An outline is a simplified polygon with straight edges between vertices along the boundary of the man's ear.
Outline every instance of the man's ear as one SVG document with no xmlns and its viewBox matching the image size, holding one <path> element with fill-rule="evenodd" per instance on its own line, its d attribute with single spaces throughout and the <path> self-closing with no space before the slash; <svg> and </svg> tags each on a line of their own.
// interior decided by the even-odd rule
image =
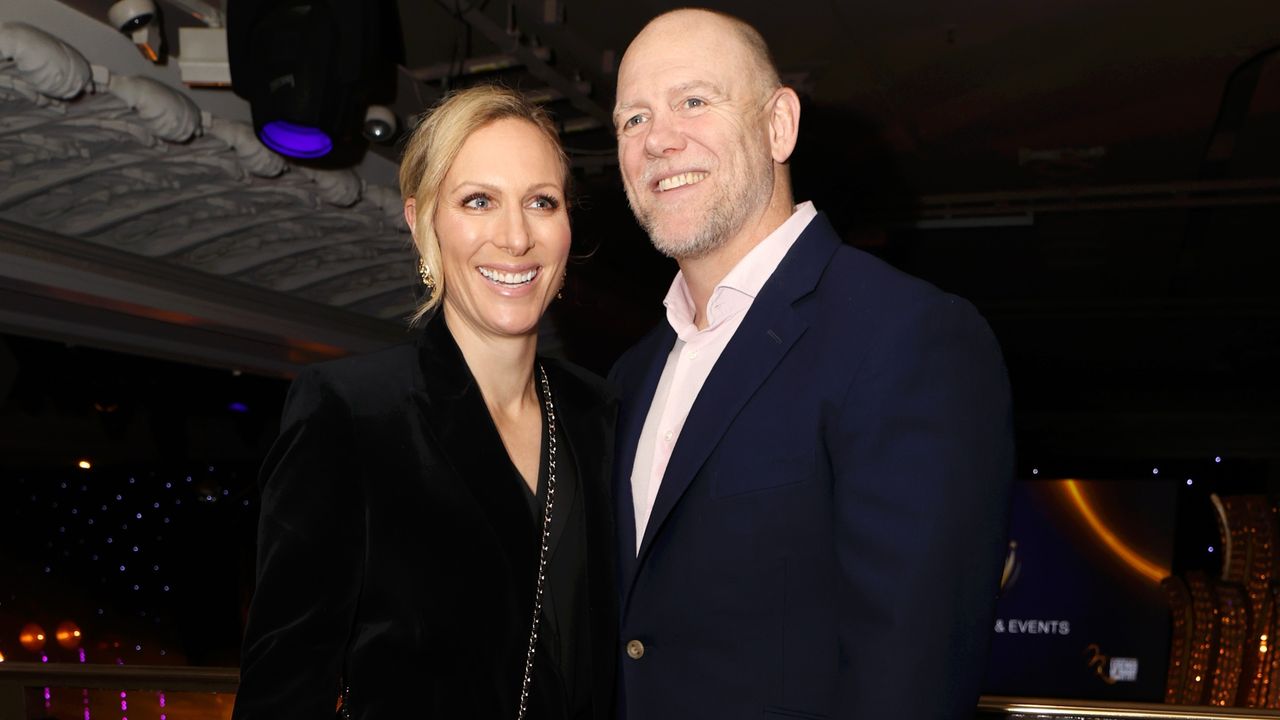
<svg viewBox="0 0 1280 720">
<path fill-rule="evenodd" d="M 416 209 L 416 201 L 414 197 L 409 197 L 404 202 L 404 218 L 411 232 L 415 230 L 417 220 Z"/>
<path fill-rule="evenodd" d="M 800 101 L 794 90 L 784 86 L 775 91 L 771 103 L 769 120 L 772 159 L 779 164 L 785 163 L 794 151 L 798 136 L 800 112 Z"/>
</svg>

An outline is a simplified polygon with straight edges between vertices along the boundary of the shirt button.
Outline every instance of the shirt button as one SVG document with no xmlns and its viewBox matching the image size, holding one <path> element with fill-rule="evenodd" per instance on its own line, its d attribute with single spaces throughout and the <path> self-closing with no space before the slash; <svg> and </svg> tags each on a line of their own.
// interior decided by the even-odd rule
<svg viewBox="0 0 1280 720">
<path fill-rule="evenodd" d="M 673 431 L 667 430 L 664 435 L 664 440 L 668 442 L 672 440 L 674 436 Z"/>
<path fill-rule="evenodd" d="M 644 656 L 645 648 L 644 646 L 640 641 L 632 639 L 626 645 L 626 652 L 629 657 L 634 660 L 637 660 Z"/>
<path fill-rule="evenodd" d="M 691 359 L 695 359 L 699 356 L 699 351 L 695 350 L 688 353 L 688 358 Z"/>
</svg>

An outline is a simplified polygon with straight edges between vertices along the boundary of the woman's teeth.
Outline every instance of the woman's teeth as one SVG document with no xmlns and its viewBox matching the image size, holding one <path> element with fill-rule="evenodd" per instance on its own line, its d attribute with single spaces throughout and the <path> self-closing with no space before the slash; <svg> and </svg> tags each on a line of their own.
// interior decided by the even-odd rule
<svg viewBox="0 0 1280 720">
<path fill-rule="evenodd" d="M 537 274 L 537 270 L 533 269 L 523 272 L 517 273 L 503 272 L 494 270 L 487 268 L 481 267 L 477 269 L 483 276 L 492 281 L 507 285 L 518 285 L 526 283 L 532 280 Z"/>
<path fill-rule="evenodd" d="M 703 172 L 688 172 L 663 179 L 658 182 L 658 190 L 665 191 L 688 185 L 696 184 L 709 176 L 709 173 Z"/>
</svg>

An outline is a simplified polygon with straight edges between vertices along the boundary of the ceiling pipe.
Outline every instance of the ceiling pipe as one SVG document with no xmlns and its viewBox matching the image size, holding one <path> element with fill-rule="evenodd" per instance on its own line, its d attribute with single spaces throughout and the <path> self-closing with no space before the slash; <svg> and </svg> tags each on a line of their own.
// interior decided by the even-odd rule
<svg viewBox="0 0 1280 720">
<path fill-rule="evenodd" d="M 162 0 L 166 3 L 175 7 L 211 28 L 225 28 L 225 18 L 221 9 L 210 3 L 199 0 Z"/>
<path fill-rule="evenodd" d="M 433 82 L 452 77 L 491 73 L 523 66 L 523 61 L 510 52 L 469 58 L 456 62 L 447 62 L 437 63 L 419 68 L 405 68 L 403 72 L 410 77 L 421 82 Z M 531 49 L 535 57 L 544 61 L 549 60 L 551 56 L 550 49 L 543 47 Z"/>
<path fill-rule="evenodd" d="M 91 87 L 93 76 L 89 63 L 77 50 L 59 39 L 36 27 L 20 22 L 0 23 L 0 59 L 12 59 L 15 64 L 18 77 L 32 86 L 41 94 L 60 100 L 70 100 Z"/>
<path fill-rule="evenodd" d="M 1125 210 L 1177 209 L 1253 205 L 1280 205 L 1280 178 L 1204 181 L 1120 185 L 1020 191 L 926 195 L 918 198 L 916 220 L 1010 216 L 1028 214 L 1061 213 Z"/>
<path fill-rule="evenodd" d="M 1245 128 L 1263 71 L 1280 49 L 1279 44 L 1258 53 L 1235 68 L 1226 82 L 1219 108 L 1201 163 L 1199 177 L 1203 182 L 1227 177 L 1230 173 L 1239 134 Z M 1180 291 L 1190 286 L 1196 274 L 1201 252 L 1211 232 L 1212 218 L 1210 211 L 1197 211 L 1188 214 L 1178 258 L 1177 270 L 1171 282 L 1173 289 Z"/>
<path fill-rule="evenodd" d="M 1200 172 L 1200 179 L 1215 179 L 1224 177 L 1229 173 L 1230 163 L 1234 155 L 1236 138 L 1246 123 L 1264 68 L 1280 50 L 1280 44 L 1258 53 L 1235 68 L 1227 80 L 1211 134 L 1204 154 Z"/>
<path fill-rule="evenodd" d="M 605 126 L 612 126 L 612 116 L 590 97 L 579 90 L 575 81 L 568 79 L 536 54 L 535 49 L 521 44 L 519 35 L 511 35 L 482 12 L 474 7 L 464 9 L 457 8 L 465 21 L 500 48 L 520 59 L 531 74 L 561 93 L 577 109 Z"/>
</svg>

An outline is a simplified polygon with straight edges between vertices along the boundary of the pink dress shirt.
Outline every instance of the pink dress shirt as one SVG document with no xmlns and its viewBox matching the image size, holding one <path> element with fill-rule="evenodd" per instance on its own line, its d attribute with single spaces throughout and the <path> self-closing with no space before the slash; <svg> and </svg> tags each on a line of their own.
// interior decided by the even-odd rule
<svg viewBox="0 0 1280 720">
<path fill-rule="evenodd" d="M 694 322 L 695 312 L 683 273 L 677 274 L 664 301 L 668 321 L 677 336 L 664 368 L 639 439 L 631 479 L 638 553 L 659 487 L 686 418 L 709 373 L 739 326 L 760 290 L 817 212 L 812 203 L 806 202 L 797 206 L 789 218 L 744 256 L 713 290 L 706 308 L 707 328 L 699 330 Z"/>
</svg>

